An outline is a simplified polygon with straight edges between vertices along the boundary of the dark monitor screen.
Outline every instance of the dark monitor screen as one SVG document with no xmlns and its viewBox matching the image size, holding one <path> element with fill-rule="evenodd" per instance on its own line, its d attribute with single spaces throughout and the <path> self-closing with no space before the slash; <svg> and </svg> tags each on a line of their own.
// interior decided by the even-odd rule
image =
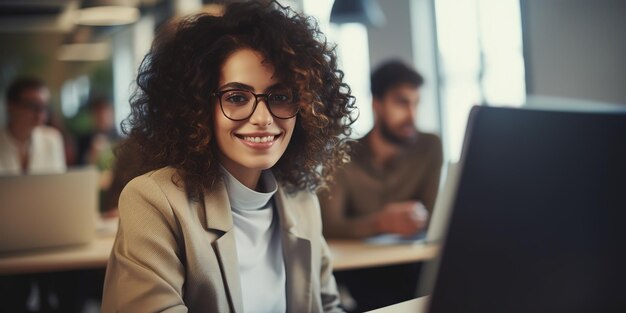
<svg viewBox="0 0 626 313">
<path fill-rule="evenodd" d="M 485 313 L 542 312 L 626 312 L 626 113 L 580 113 L 484 107 L 475 107 L 471 115 L 462 155 L 458 188 L 453 201 L 453 210 L 434 288 L 429 313 L 477 312 Z"/>
</svg>

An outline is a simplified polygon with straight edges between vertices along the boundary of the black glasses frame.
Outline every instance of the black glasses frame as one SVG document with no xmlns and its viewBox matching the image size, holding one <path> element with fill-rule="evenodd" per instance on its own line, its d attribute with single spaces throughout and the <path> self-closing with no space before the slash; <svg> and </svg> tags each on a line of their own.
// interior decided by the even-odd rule
<svg viewBox="0 0 626 313">
<path fill-rule="evenodd" d="M 242 121 L 250 118 L 255 112 L 259 102 L 259 98 L 264 98 L 267 108 L 271 115 L 276 118 L 281 119 L 289 119 L 294 117 L 300 112 L 300 108 L 298 105 L 294 114 L 288 117 L 282 117 L 278 116 L 273 112 L 269 103 L 269 98 L 273 93 L 261 93 L 257 94 L 249 90 L 241 89 L 228 89 L 226 90 L 219 91 L 212 93 L 212 96 L 217 97 L 219 102 L 221 111 L 225 117 L 233 121 Z M 254 105 L 250 113 L 247 117 L 239 119 L 234 119 L 228 116 L 225 112 L 222 103 L 222 97 L 224 93 L 238 91 L 247 92 L 251 94 L 255 97 Z M 294 94 L 292 101 L 296 104 L 296 98 Z"/>
</svg>

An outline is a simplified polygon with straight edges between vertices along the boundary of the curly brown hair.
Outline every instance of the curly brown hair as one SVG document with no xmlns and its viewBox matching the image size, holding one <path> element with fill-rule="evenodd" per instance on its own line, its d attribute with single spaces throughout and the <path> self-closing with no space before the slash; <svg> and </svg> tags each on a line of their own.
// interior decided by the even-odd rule
<svg viewBox="0 0 626 313">
<path fill-rule="evenodd" d="M 137 88 L 131 99 L 131 114 L 124 124 L 124 130 L 129 139 L 120 147 L 119 154 L 136 154 L 141 161 L 135 175 L 166 166 L 176 167 L 182 181 L 192 196 L 198 197 L 204 189 L 211 190 L 217 180 L 221 176 L 217 159 L 217 149 L 212 128 L 215 100 L 211 95 L 218 87 L 222 64 L 235 51 L 246 48 L 260 52 L 274 67 L 277 78 L 297 92 L 300 106 L 293 135 L 286 151 L 272 169 L 276 177 L 291 192 L 301 189 L 314 190 L 330 180 L 335 169 L 347 159 L 351 126 L 355 119 L 351 114 L 355 108 L 349 86 L 343 82 L 343 72 L 338 69 L 334 46 L 328 43 L 313 19 L 299 14 L 272 1 L 271 3 L 246 2 L 227 5 L 222 16 L 200 14 L 184 18 L 161 27 L 139 69 Z"/>
</svg>

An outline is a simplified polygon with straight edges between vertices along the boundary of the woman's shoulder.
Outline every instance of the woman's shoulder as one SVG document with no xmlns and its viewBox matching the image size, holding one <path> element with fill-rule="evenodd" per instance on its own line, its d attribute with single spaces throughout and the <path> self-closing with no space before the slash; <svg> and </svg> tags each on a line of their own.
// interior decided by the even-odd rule
<svg viewBox="0 0 626 313">
<path fill-rule="evenodd" d="M 156 214 L 164 218 L 174 227 L 176 218 L 174 216 L 188 215 L 192 207 L 177 170 L 171 167 L 166 167 L 151 171 L 136 177 L 129 182 L 124 188 L 121 193 L 119 201 L 119 206 L 120 218 L 127 216 L 133 216 L 140 219 L 144 216 L 150 216 Z"/>
<path fill-rule="evenodd" d="M 164 167 L 159 169 L 153 170 L 138 176 L 129 181 L 122 193 L 135 193 L 148 194 L 157 193 L 171 196 L 173 194 L 185 194 L 183 182 L 178 172 L 178 170 L 172 167 Z"/>
<path fill-rule="evenodd" d="M 160 185 L 162 185 L 170 183 L 179 176 L 178 172 L 175 168 L 167 166 L 169 167 L 164 167 L 154 170 L 147 172 L 132 179 L 128 184 L 129 185 L 133 184 L 138 185 L 146 184 L 148 181 L 152 181 Z"/>
</svg>

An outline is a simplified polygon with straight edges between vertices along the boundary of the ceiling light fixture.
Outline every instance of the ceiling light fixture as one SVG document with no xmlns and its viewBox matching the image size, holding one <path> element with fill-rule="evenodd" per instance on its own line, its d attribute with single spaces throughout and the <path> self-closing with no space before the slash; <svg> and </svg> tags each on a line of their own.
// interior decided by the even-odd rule
<svg viewBox="0 0 626 313">
<path fill-rule="evenodd" d="M 384 14 L 377 1 L 373 0 L 336 0 L 334 3 L 331 11 L 330 22 L 335 24 L 352 23 L 360 23 L 366 26 L 380 27 L 384 25 L 386 21 Z"/>
</svg>

